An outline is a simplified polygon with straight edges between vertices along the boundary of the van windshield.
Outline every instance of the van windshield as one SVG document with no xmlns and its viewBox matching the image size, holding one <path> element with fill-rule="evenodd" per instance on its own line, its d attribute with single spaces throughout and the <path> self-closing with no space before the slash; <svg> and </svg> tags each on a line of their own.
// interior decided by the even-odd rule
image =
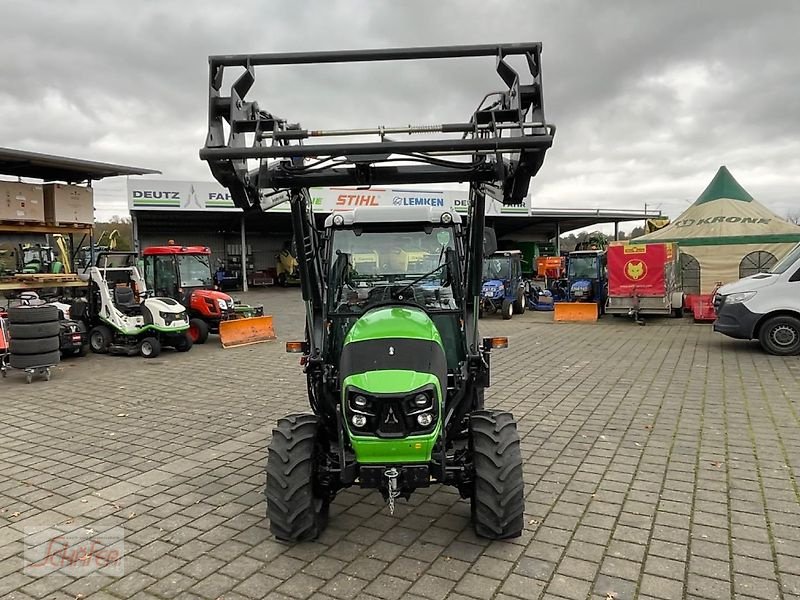
<svg viewBox="0 0 800 600">
<path fill-rule="evenodd" d="M 773 267 L 769 272 L 773 274 L 782 274 L 798 261 L 800 258 L 800 244 L 798 244 Z"/>
</svg>

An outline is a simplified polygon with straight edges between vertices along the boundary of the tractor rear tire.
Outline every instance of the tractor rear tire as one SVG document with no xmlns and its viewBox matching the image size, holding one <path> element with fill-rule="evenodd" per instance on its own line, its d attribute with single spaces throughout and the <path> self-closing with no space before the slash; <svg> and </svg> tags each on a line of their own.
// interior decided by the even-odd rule
<svg viewBox="0 0 800 600">
<path fill-rule="evenodd" d="M 160 355 L 161 349 L 161 343 L 156 337 L 144 337 L 139 343 L 138 349 L 141 356 L 148 359 L 155 358 Z"/>
<path fill-rule="evenodd" d="M 280 419 L 274 429 L 268 451 L 266 486 L 267 513 L 271 531 L 278 539 L 291 542 L 314 540 L 321 534 L 327 524 L 330 499 L 318 486 L 316 469 L 318 462 L 320 424 L 317 416 L 309 414 L 296 414 Z"/>
<path fill-rule="evenodd" d="M 60 335 L 60 323 L 56 321 L 41 323 L 17 323 L 9 325 L 9 334 L 12 339 L 25 340 L 51 337 Z"/>
<path fill-rule="evenodd" d="M 479 536 L 491 539 L 506 539 L 520 536 L 524 527 L 524 486 L 519 438 L 514 417 L 507 412 L 485 410 L 473 412 L 470 416 L 470 448 L 474 469 L 474 478 L 471 502 L 472 521 L 475 532 Z"/>
<path fill-rule="evenodd" d="M 8 318 L 10 324 L 25 324 L 59 322 L 59 310 L 56 306 L 48 305 L 30 306 L 12 307 L 8 309 Z"/>
<path fill-rule="evenodd" d="M 197 318 L 191 318 L 189 324 L 189 335 L 191 336 L 193 344 L 203 344 L 207 341 L 209 333 L 209 326 L 204 320 Z"/>
<path fill-rule="evenodd" d="M 103 325 L 99 325 L 92 328 L 89 333 L 89 343 L 91 351 L 95 353 L 102 354 L 107 353 L 113 340 L 113 337 L 110 329 Z"/>
<path fill-rule="evenodd" d="M 60 338 L 56 336 L 37 339 L 21 339 L 11 338 L 10 343 L 10 353 L 20 355 L 31 355 L 49 353 L 60 349 Z"/>
<path fill-rule="evenodd" d="M 24 369 L 36 367 L 50 366 L 59 364 L 60 360 L 60 351 L 55 351 L 46 353 L 29 355 L 17 355 L 11 354 L 9 358 L 9 365 L 14 368 L 19 369 Z"/>
<path fill-rule="evenodd" d="M 514 313 L 514 306 L 512 302 L 506 299 L 504 299 L 502 303 L 501 311 L 503 320 L 507 320 L 511 319 Z"/>
</svg>

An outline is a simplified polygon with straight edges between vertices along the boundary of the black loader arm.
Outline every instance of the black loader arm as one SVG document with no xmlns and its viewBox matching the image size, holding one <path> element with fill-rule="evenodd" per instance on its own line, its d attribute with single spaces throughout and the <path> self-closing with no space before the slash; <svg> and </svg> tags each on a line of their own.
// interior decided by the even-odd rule
<svg viewBox="0 0 800 600">
<path fill-rule="evenodd" d="M 545 121 L 541 67 L 541 43 L 526 43 L 340 51 L 210 56 L 209 65 L 208 135 L 199 156 L 208 163 L 216 180 L 229 189 L 236 205 L 246 211 L 271 206 L 271 197 L 284 199 L 288 191 L 317 186 L 354 186 L 459 182 L 493 185 L 504 204 L 522 204 L 531 180 L 543 163 L 546 150 L 552 145 L 555 127 Z M 493 56 L 502 87 L 488 94 L 468 120 L 425 125 L 381 126 L 345 130 L 310 129 L 278 117 L 246 97 L 255 80 L 256 68 L 263 66 L 442 59 Z M 507 60 L 512 56 L 522 56 L 529 72 L 522 77 Z M 235 69 L 237 77 L 225 91 L 222 82 L 229 69 Z M 319 143 L 325 137 L 345 138 L 347 142 Z M 388 135 L 409 135 L 409 140 L 394 141 Z"/>
</svg>

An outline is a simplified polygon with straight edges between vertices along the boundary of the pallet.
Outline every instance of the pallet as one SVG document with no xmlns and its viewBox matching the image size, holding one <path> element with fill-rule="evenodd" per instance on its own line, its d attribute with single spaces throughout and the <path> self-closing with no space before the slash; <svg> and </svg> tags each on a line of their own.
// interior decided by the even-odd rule
<svg viewBox="0 0 800 600">
<path fill-rule="evenodd" d="M 94 225 L 82 224 L 48 224 L 40 222 L 31 222 L 7 220 L 0 220 L 0 232 L 19 233 L 29 233 L 34 234 L 38 233 L 49 234 L 58 234 L 81 233 L 90 234 Z"/>
</svg>

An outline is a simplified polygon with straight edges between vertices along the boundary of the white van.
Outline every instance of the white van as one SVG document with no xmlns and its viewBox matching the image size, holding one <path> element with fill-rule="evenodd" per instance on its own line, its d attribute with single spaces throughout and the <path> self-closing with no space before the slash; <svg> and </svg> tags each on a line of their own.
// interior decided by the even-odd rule
<svg viewBox="0 0 800 600">
<path fill-rule="evenodd" d="M 758 339 L 763 349 L 774 355 L 784 356 L 800 354 L 800 243 L 768 272 L 750 276 L 720 287 L 714 299 L 717 317 L 713 325 L 714 330 L 734 338 L 747 340 Z"/>
</svg>

